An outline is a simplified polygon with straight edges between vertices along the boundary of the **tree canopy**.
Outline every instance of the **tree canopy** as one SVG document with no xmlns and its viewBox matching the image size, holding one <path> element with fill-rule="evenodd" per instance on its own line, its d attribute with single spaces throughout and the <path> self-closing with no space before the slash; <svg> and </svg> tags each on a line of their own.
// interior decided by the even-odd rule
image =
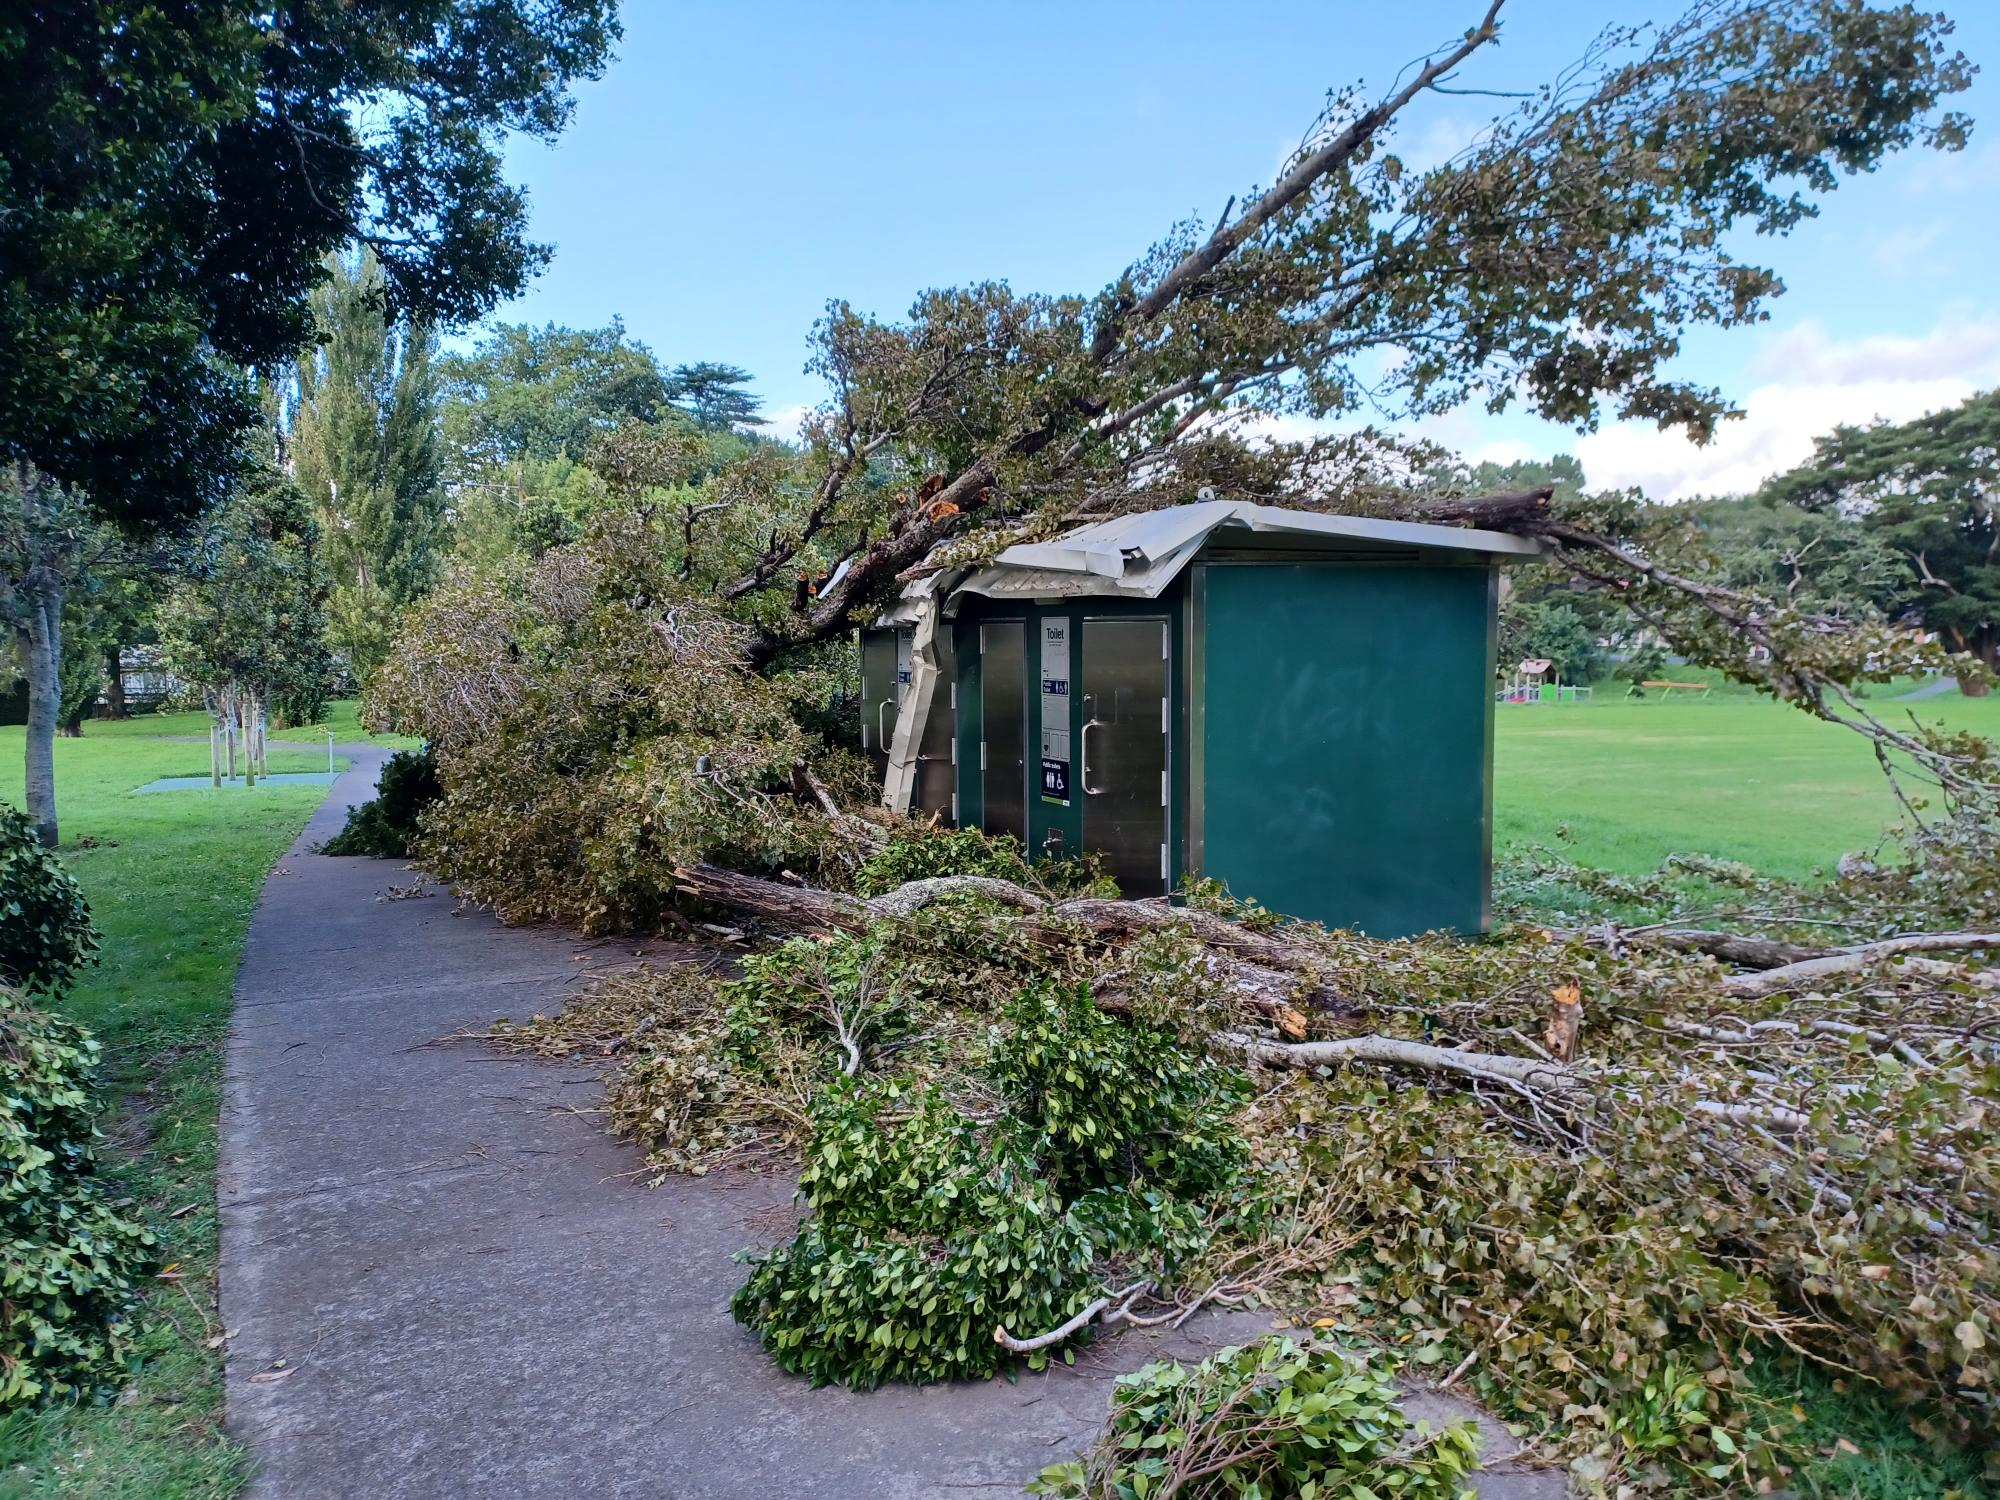
<svg viewBox="0 0 2000 1500">
<path fill-rule="evenodd" d="M 1858 0 L 1700 0 L 1679 21 L 1608 29 L 1582 60 L 1497 118 L 1454 159 L 1420 170 L 1397 154 L 1396 129 L 1413 102 L 1434 91 L 1473 92 L 1501 30 L 1499 2 L 1380 91 L 1338 90 L 1269 186 L 1250 189 L 1212 221 L 1181 223 L 1097 294 L 1021 294 L 998 282 L 925 292 L 893 323 L 835 301 L 815 332 L 813 363 L 833 394 L 802 426 L 806 457 L 764 501 L 772 521 L 718 592 L 725 603 L 809 582 L 755 644 L 761 658 L 846 631 L 942 542 L 977 551 L 1015 534 L 1191 494 L 1314 496 L 1350 479 L 1366 445 L 1351 437 L 1301 445 L 1250 445 L 1231 436 L 1230 422 L 1247 414 L 1422 416 L 1475 400 L 1586 427 L 1604 414 L 1653 420 L 1705 438 L 1730 409 L 1721 393 L 1680 377 L 1670 364 L 1688 327 L 1753 323 L 1782 287 L 1776 272 L 1740 257 L 1738 246 L 1781 236 L 1814 213 L 1813 199 L 1906 146 L 1959 147 L 1968 124 L 1944 106 L 1971 78 L 1946 21 L 1905 6 L 1874 8 Z"/>
<path fill-rule="evenodd" d="M 371 251 L 355 262 L 337 262 L 332 279 L 311 296 L 322 343 L 300 355 L 283 396 L 296 481 L 316 511 L 331 588 L 328 609 L 330 643 L 364 680 L 387 649 L 399 615 L 434 584 L 445 539 L 435 333 L 423 320 L 393 320 L 386 311 L 382 272 Z"/>
<path fill-rule="evenodd" d="M 762 426 L 761 400 L 742 388 L 752 379 L 749 372 L 730 364 L 706 361 L 676 366 L 666 377 L 667 398 L 705 430 L 727 430 L 738 424 Z"/>
<path fill-rule="evenodd" d="M 1903 559 L 1916 584 L 1910 595 L 1927 628 L 1941 632 L 1956 650 L 1970 653 L 1991 667 L 2000 664 L 2000 524 L 1993 509 L 2000 492 L 2000 389 L 1906 423 L 1839 427 L 1816 443 L 1812 460 L 1766 485 L 1766 497 L 1818 516 L 1846 517 Z"/>
<path fill-rule="evenodd" d="M 627 336 L 621 320 L 593 330 L 502 323 L 494 326 L 470 353 L 451 356 L 441 362 L 447 435 L 465 464 L 500 463 L 522 460 L 583 459 L 595 437 L 628 421 L 659 421 L 670 408 L 667 380 L 650 348 Z"/>
<path fill-rule="evenodd" d="M 85 491 L 100 512 L 134 525 L 181 521 L 222 500 L 240 465 L 239 435 L 258 415 L 239 367 L 285 361 L 313 335 L 307 295 L 326 277 L 325 255 L 350 241 L 373 247 L 389 308 L 461 324 L 520 290 L 548 252 L 527 239 L 525 195 L 505 179 L 500 148 L 509 133 L 551 140 L 570 115 L 569 83 L 600 72 L 618 35 L 612 0 L 550 6 L 525 0 L 393 0 L 362 6 L 319 0 L 279 8 L 173 0 L 137 7 L 114 0 L 11 6 L 0 23 L 12 92 L 0 134 L 0 455 Z"/>
</svg>

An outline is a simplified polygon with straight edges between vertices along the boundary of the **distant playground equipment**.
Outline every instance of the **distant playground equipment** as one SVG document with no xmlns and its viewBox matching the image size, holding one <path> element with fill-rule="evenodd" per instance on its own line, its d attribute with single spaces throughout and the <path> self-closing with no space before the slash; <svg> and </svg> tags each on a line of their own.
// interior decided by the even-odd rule
<svg viewBox="0 0 2000 1500">
<path fill-rule="evenodd" d="M 1496 701 L 1510 703 L 1572 703 L 1589 699 L 1594 691 L 1589 685 L 1565 684 L 1560 679 L 1560 673 L 1551 659 L 1525 659 L 1518 663 L 1510 681 L 1495 692 Z"/>
<path fill-rule="evenodd" d="M 1628 697 L 1645 697 L 1648 691 L 1658 690 L 1663 700 L 1671 697 L 1674 691 L 1693 692 L 1704 698 L 1710 695 L 1712 684 L 1703 682 L 1679 682 L 1663 680 L 1645 680 L 1632 683 L 1626 692 Z"/>
</svg>

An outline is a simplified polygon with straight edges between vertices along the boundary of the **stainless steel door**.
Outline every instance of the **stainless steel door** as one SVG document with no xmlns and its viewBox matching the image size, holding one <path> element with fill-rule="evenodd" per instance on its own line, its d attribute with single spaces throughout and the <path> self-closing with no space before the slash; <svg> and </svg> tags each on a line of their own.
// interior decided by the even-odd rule
<svg viewBox="0 0 2000 1500">
<path fill-rule="evenodd" d="M 950 628 L 948 622 L 937 634 L 933 645 L 938 667 L 938 676 L 924 726 L 916 773 L 915 794 L 917 807 L 948 822 L 955 821 L 954 792 L 956 783 L 955 664 Z"/>
<path fill-rule="evenodd" d="M 983 796 L 982 826 L 988 834 L 1011 834 L 1026 844 L 1026 629 L 1024 621 L 986 623 L 980 629 L 982 737 L 980 748 Z"/>
<path fill-rule="evenodd" d="M 863 629 L 861 633 L 861 674 L 862 748 L 869 754 L 878 777 L 885 771 L 890 737 L 893 733 L 899 686 L 897 679 L 898 632 L 890 629 Z"/>
<path fill-rule="evenodd" d="M 1168 623 L 1162 619 L 1084 619 L 1080 648 L 1084 722 L 1080 745 L 1084 849 L 1098 854 L 1126 896 L 1162 895 L 1167 890 L 1168 769 Z"/>
</svg>

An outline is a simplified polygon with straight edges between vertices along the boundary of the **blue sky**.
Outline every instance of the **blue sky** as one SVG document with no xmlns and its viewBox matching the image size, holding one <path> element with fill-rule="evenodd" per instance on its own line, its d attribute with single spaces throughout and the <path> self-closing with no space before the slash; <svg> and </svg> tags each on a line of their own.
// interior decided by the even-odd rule
<svg viewBox="0 0 2000 1500">
<path fill-rule="evenodd" d="M 522 143 L 510 165 L 532 194 L 534 233 L 557 246 L 553 265 L 501 318 L 598 326 L 615 315 L 666 360 L 723 359 L 746 367 L 780 420 L 821 395 L 804 368 L 810 325 L 831 297 L 892 318 L 924 287 L 996 278 L 1028 291 L 1096 291 L 1180 217 L 1213 215 L 1230 195 L 1269 179 L 1333 86 L 1386 82 L 1404 62 L 1476 20 L 1477 3 L 1073 3 L 702 6 L 626 0 L 622 54 L 603 80 L 581 89 L 575 123 L 554 149 Z M 1790 286 L 1765 326 L 1690 338 L 1681 368 L 1719 386 L 1748 412 L 1705 451 L 1674 435 L 1616 423 L 1584 437 L 1522 416 L 1458 412 L 1422 428 L 1466 454 L 1502 458 L 1575 450 L 1595 484 L 1640 484 L 1661 499 L 1745 487 L 1803 457 L 1812 435 L 1835 421 L 1909 417 L 2000 382 L 2000 301 L 1992 256 L 2000 214 L 2000 4 L 1947 0 L 1963 51 L 1988 69 L 1960 105 L 1976 117 L 1973 146 L 1955 158 L 1911 152 L 1828 199 L 1821 220 L 1764 249 Z M 1531 85 L 1576 56 L 1607 18 L 1670 17 L 1679 7 L 1514 0 L 1499 50 L 1467 68 L 1466 84 Z M 1499 100 L 1433 98 L 1402 127 L 1399 147 L 1415 159 L 1456 149 Z"/>
</svg>

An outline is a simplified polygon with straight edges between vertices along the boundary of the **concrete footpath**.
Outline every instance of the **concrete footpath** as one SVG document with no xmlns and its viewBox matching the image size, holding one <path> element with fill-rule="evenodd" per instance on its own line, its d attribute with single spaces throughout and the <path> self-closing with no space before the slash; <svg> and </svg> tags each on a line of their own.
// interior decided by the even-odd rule
<svg viewBox="0 0 2000 1500">
<path fill-rule="evenodd" d="M 594 1070 L 500 1057 L 478 1044 L 433 1045 L 439 1038 L 555 1007 L 588 970 L 674 953 L 668 944 L 599 943 L 554 930 L 506 929 L 395 863 L 310 854 L 371 791 L 386 751 L 343 745 L 353 764 L 263 889 L 239 973 L 221 1126 L 221 1277 L 230 1429 L 254 1450 L 262 1500 L 441 1500 L 445 1497 L 740 1497 L 759 1500 L 1013 1494 L 1044 1465 L 1081 1448 L 1104 1419 L 1110 1377 L 1168 1351 L 1194 1355 L 1269 1327 L 1260 1315 L 1209 1319 L 1174 1346 L 1133 1334 L 1083 1353 L 1076 1369 L 977 1384 L 873 1392 L 816 1391 L 778 1371 L 727 1311 L 743 1272 L 731 1255 L 786 1235 L 790 1182 L 741 1173 L 647 1188 L 632 1180 L 638 1154 L 602 1131 Z M 1553 1500 L 1567 1488 L 1553 1473 L 1486 1476 L 1481 1494 Z M 1496 1428 L 1488 1452 L 1512 1447 Z"/>
</svg>

